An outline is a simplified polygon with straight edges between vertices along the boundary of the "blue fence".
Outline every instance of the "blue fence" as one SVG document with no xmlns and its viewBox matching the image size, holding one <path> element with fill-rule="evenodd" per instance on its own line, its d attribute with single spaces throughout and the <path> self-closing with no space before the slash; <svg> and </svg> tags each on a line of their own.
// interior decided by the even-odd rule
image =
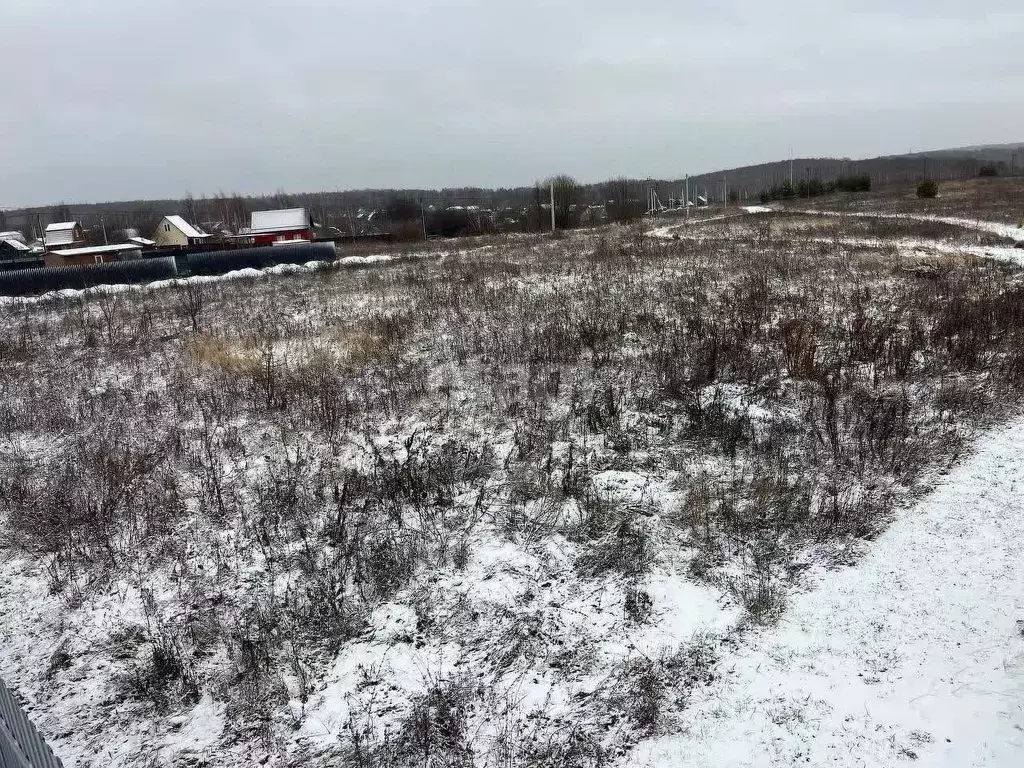
<svg viewBox="0 0 1024 768">
<path fill-rule="evenodd" d="M 192 275 L 215 275 L 246 268 L 261 269 L 280 264 L 302 264 L 313 261 L 329 261 L 337 258 L 336 245 L 332 242 L 318 242 L 279 246 L 271 246 L 202 252 L 184 252 L 171 256 L 138 259 L 80 266 L 54 267 L 0 271 L 0 295 L 30 295 L 63 289 L 83 289 L 99 285 L 143 283 Z"/>
<path fill-rule="evenodd" d="M 268 246 L 218 251 L 192 253 L 178 257 L 178 269 L 181 274 L 208 275 L 222 274 L 234 270 L 249 268 L 261 269 L 280 264 L 302 264 L 313 261 L 328 261 L 336 258 L 336 245 L 332 242 L 317 242 L 278 246 Z"/>
<path fill-rule="evenodd" d="M 62 768 L 62 764 L 52 751 L 18 704 L 13 695 L 0 679 L 0 768 Z"/>
<path fill-rule="evenodd" d="M 156 280 L 174 278 L 178 275 L 173 256 L 150 259 L 138 259 L 81 266 L 47 267 L 0 272 L 0 295 L 26 295 L 64 289 L 81 289 L 108 284 L 142 283 Z"/>
</svg>

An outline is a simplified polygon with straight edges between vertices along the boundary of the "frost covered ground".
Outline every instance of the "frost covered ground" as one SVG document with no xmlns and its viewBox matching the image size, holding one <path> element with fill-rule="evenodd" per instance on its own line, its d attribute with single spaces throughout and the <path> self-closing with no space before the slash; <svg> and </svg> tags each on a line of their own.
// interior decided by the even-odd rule
<svg viewBox="0 0 1024 768">
<path fill-rule="evenodd" d="M 68 765 L 531 766 L 833 764 L 986 755 L 1000 767 L 1017 754 L 1020 574 L 1001 583 L 988 577 L 1020 568 L 1020 536 L 1013 527 L 1014 429 L 981 439 L 979 458 L 964 458 L 992 425 L 1015 415 L 1024 378 L 1024 279 L 1018 267 L 969 249 L 1004 246 L 965 224 L 749 211 L 684 231 L 594 230 L 559 239 L 517 238 L 419 258 L 382 256 L 327 266 L 9 301 L 0 308 L 10 333 L 0 340 L 0 671 Z M 975 742 L 949 715 L 951 697 L 976 711 Z M 980 722 L 999 713 L 1001 730 L 984 738 Z M 973 610 L 971 625 L 958 630 L 951 613 Z"/>
<path fill-rule="evenodd" d="M 631 758 L 637 766 L 771 766 L 799 764 L 845 766 L 914 764 L 933 766 L 1018 766 L 1024 758 L 1024 525 L 1024 420 L 984 436 L 977 452 L 940 481 L 935 490 L 903 514 L 871 546 L 868 554 L 853 567 L 815 574 L 793 598 L 779 626 L 757 632 L 728 661 L 728 671 L 719 685 L 691 707 L 686 732 L 643 743 Z"/>
</svg>

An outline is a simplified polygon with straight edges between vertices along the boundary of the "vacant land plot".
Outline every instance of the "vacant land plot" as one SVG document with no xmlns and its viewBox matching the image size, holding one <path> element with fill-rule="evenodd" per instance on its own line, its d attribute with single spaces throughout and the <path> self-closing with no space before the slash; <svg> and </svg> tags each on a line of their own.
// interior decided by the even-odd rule
<svg viewBox="0 0 1024 768">
<path fill-rule="evenodd" d="M 58 751 L 87 765 L 185 764 L 202 751 L 211 765 L 302 759 L 313 765 L 573 766 L 626 765 L 637 740 L 685 727 L 691 697 L 716 685 L 722 664 L 752 626 L 774 622 L 808 569 L 855 562 L 895 512 L 964 451 L 976 429 L 1014 408 L 1024 384 L 1024 283 L 1019 267 L 943 249 L 925 259 L 906 254 L 891 223 L 844 219 L 826 234 L 798 219 L 750 215 L 675 241 L 617 228 L 554 240 L 522 238 L 356 270 L 330 266 L 294 275 L 189 283 L 155 291 L 114 292 L 4 305 L 0 354 L 0 514 L 6 591 L 0 595 L 0 674 L 23 690 Z M 906 224 L 908 237 L 946 242 L 973 233 Z"/>
<path fill-rule="evenodd" d="M 916 182 L 903 185 L 893 185 L 870 195 L 841 195 L 818 199 L 791 201 L 794 206 L 848 209 L 852 211 L 874 211 L 892 213 L 906 213 L 969 218 L 992 221 L 1024 228 L 1024 176 L 1006 178 L 985 178 L 939 182 L 939 197 L 932 199 L 921 199 L 916 196 Z"/>
</svg>

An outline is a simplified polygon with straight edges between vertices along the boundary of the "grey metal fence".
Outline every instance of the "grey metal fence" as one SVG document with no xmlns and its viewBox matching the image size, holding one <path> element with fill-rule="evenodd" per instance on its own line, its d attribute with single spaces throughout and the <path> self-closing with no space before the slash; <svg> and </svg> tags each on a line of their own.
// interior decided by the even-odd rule
<svg viewBox="0 0 1024 768">
<path fill-rule="evenodd" d="M 62 768 L 62 763 L 53 753 L 1 679 L 0 681 L 0 768 Z"/>
<path fill-rule="evenodd" d="M 312 261 L 328 261 L 336 258 L 336 245 L 332 242 L 314 242 L 312 243 L 299 243 L 281 246 L 267 246 L 219 251 L 191 253 L 185 258 L 186 268 L 179 262 L 179 271 L 194 275 L 214 275 L 245 268 L 261 269 L 280 264 L 302 264 Z"/>
<path fill-rule="evenodd" d="M 329 261 L 338 257 L 334 242 L 314 242 L 277 246 L 270 246 L 201 252 L 186 252 L 175 255 L 79 266 L 45 267 L 5 271 L 0 271 L 0 295 L 28 295 L 69 288 L 80 289 L 109 284 L 142 283 L 191 275 L 215 275 L 245 268 L 261 269 L 279 264 L 302 264 L 313 261 Z"/>
<path fill-rule="evenodd" d="M 106 284 L 141 283 L 177 277 L 174 257 L 149 258 L 80 266 L 48 267 L 0 272 L 0 295 L 23 295 L 63 289 L 82 289 Z"/>
</svg>

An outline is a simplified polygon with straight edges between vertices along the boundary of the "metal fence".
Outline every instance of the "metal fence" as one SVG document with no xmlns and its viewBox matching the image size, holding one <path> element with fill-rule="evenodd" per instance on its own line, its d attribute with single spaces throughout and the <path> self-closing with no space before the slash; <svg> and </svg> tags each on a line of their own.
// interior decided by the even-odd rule
<svg viewBox="0 0 1024 768">
<path fill-rule="evenodd" d="M 0 295 L 25 295 L 63 289 L 82 289 L 109 284 L 141 283 L 177 277 L 177 271 L 173 256 L 150 259 L 138 259 L 80 266 L 48 267 L 0 272 Z"/>
<path fill-rule="evenodd" d="M 62 768 L 62 764 L 52 751 L 18 704 L 13 695 L 0 679 L 0 768 Z"/>
<path fill-rule="evenodd" d="M 334 242 L 315 242 L 285 245 L 198 252 L 184 252 L 175 255 L 78 266 L 46 267 L 5 271 L 0 271 L 0 295 L 29 295 L 64 289 L 84 289 L 100 285 L 142 283 L 191 275 L 215 275 L 246 268 L 260 269 L 281 264 L 302 264 L 313 261 L 332 261 L 338 256 Z"/>
<path fill-rule="evenodd" d="M 268 246 L 207 252 L 189 253 L 183 260 L 180 256 L 178 267 L 183 274 L 204 275 L 222 274 L 230 271 L 247 268 L 261 269 L 280 264 L 303 264 L 313 261 L 327 261 L 335 259 L 337 255 L 335 243 L 331 242 L 315 242 L 313 243 L 300 243 L 278 246 Z"/>
</svg>

